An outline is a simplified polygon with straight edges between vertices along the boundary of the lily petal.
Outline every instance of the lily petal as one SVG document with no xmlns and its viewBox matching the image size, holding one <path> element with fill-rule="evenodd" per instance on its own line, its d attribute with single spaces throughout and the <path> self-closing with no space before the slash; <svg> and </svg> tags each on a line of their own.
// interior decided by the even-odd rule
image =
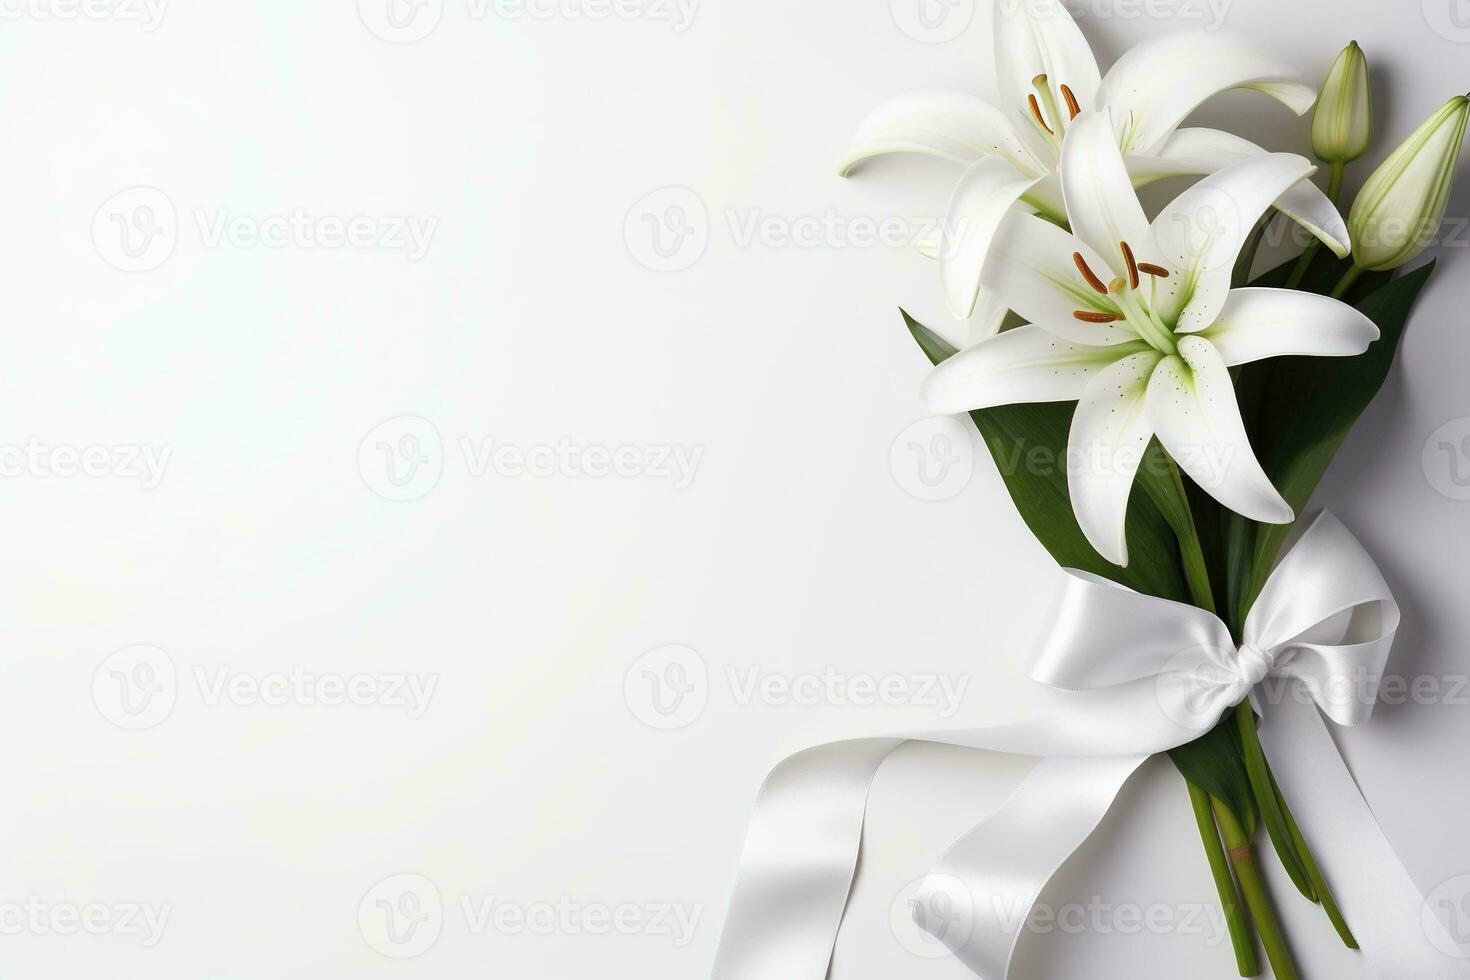
<svg viewBox="0 0 1470 980">
<path fill-rule="evenodd" d="M 1082 345 L 1106 347 L 1137 341 L 1138 337 L 1126 323 L 1093 324 L 1075 318 L 1076 311 L 1117 314 L 1118 309 L 1113 300 L 1087 285 L 1074 259 L 1078 253 L 1098 276 L 1108 267 L 1105 261 L 1084 242 L 1043 219 L 1013 211 L 1004 220 L 988 256 L 981 279 L 986 290 L 993 290 L 1017 315 L 1055 335 Z"/>
<path fill-rule="evenodd" d="M 1044 216 L 1049 218 L 1060 224 L 1066 224 L 1067 220 L 1060 173 L 1053 169 L 1043 176 L 1034 187 L 1027 192 L 1024 200 Z"/>
<path fill-rule="evenodd" d="M 1014 403 L 1071 401 L 1079 399 L 1091 377 L 1120 358 L 1148 347 L 1141 340 L 1132 345 L 1104 348 L 1073 344 L 1030 324 L 999 334 L 957 354 L 935 367 L 925 379 L 923 390 L 928 404 L 936 414 L 950 414 Z"/>
<path fill-rule="evenodd" d="M 1013 166 L 1000 158 L 986 157 L 971 165 L 962 176 L 955 190 L 947 213 L 939 258 L 942 289 L 951 313 L 957 319 L 967 319 L 974 312 L 986 260 L 997 232 L 1012 207 L 1038 180 L 1019 174 Z"/>
<path fill-rule="evenodd" d="M 1381 334 L 1372 320 L 1348 304 L 1317 294 L 1295 290 L 1264 288 L 1243 288 L 1231 291 L 1218 320 L 1199 335 L 1213 344 L 1226 364 L 1232 366 L 1276 356 L 1353 356 L 1364 352 Z"/>
<path fill-rule="evenodd" d="M 1301 116 L 1315 103 L 1316 90 L 1297 79 L 1289 66 L 1258 51 L 1244 40 L 1224 35 L 1189 32 L 1170 35 L 1142 42 L 1123 55 L 1108 72 L 1099 90 L 1099 103 L 1111 107 L 1120 145 L 1127 154 L 1150 154 L 1195 108 L 1214 95 L 1235 88 L 1255 89 L 1275 98 Z"/>
<path fill-rule="evenodd" d="M 1266 154 L 1266 150 L 1251 142 L 1226 132 L 1205 128 L 1184 128 L 1176 131 L 1150 156 L 1131 156 L 1125 162 L 1136 187 L 1167 177 L 1186 175 L 1208 175 L 1239 161 Z M 1319 239 L 1341 259 L 1351 254 L 1351 242 L 1346 222 L 1334 204 L 1309 178 L 1298 182 L 1276 199 L 1275 206 Z"/>
<path fill-rule="evenodd" d="M 994 155 L 1006 159 L 1023 172 L 1039 176 L 1041 168 L 1017 135 L 1016 128 L 1000 111 L 979 98 L 958 91 L 917 91 L 889 100 L 870 113 L 859 126 L 848 151 L 839 164 L 839 173 L 846 177 L 866 161 L 878 156 L 897 153 L 918 153 L 968 165 L 981 157 Z"/>
<path fill-rule="evenodd" d="M 1223 358 L 1210 341 L 1198 336 L 1186 336 L 1180 341 L 1177 355 L 1164 358 L 1153 373 L 1146 397 L 1146 410 L 1161 442 L 1182 469 L 1203 489 L 1232 510 L 1257 522 L 1279 524 L 1294 520 L 1293 511 L 1270 482 L 1250 446 L 1239 411 L 1230 374 Z"/>
<path fill-rule="evenodd" d="M 962 351 L 998 333 L 1009 311 L 1004 302 L 992 290 L 981 290 L 973 315 L 964 320 L 954 320 L 941 317 L 928 324 L 932 330 L 955 348 Z"/>
<path fill-rule="evenodd" d="M 1064 133 L 1071 118 L 1064 85 L 1081 107 L 1094 106 L 1101 74 L 1086 39 L 1060 0 L 996 0 L 994 7 L 994 37 L 997 77 L 1002 106 L 1013 109 L 1025 120 L 1018 125 L 1022 137 L 1041 161 L 1056 160 L 1056 144 L 1032 121 L 1027 109 L 1030 96 L 1046 94 L 1044 114 L 1053 133 Z M 1041 91 L 1033 85 L 1040 75 L 1047 79 Z"/>
<path fill-rule="evenodd" d="M 1129 564 L 1125 530 L 1128 501 L 1138 468 L 1154 432 L 1144 405 L 1150 377 L 1163 355 L 1149 350 L 1124 357 L 1092 377 L 1080 399 L 1070 429 L 1069 448 L 1074 458 L 1068 469 L 1069 492 L 1079 525 L 1090 543 L 1105 558 L 1121 567 Z"/>
<path fill-rule="evenodd" d="M 963 350 L 986 338 L 998 333 L 1009 311 L 1007 306 L 993 290 L 980 289 L 974 310 L 968 319 L 957 321 L 943 318 L 930 324 L 931 329 L 954 347 Z M 942 226 L 938 225 L 915 241 L 915 249 L 925 257 L 938 260 L 942 255 L 944 243 Z"/>
<path fill-rule="evenodd" d="M 1076 120 L 1066 135 L 1060 169 L 1065 202 L 1073 233 L 1104 257 L 1114 275 L 1127 277 L 1130 271 L 1120 246 L 1125 242 L 1136 248 L 1148 243 L 1150 226 L 1135 191 L 1114 137 L 1111 119 L 1106 111 L 1085 113 Z"/>
<path fill-rule="evenodd" d="M 1257 221 L 1280 195 L 1314 171 L 1313 165 L 1303 157 L 1290 154 L 1270 153 L 1245 159 L 1203 179 L 1183 193 L 1159 213 L 1152 226 L 1152 262 L 1161 259 L 1179 273 L 1156 286 L 1155 309 L 1159 310 L 1166 324 L 1187 331 L 1206 327 L 1214 320 L 1228 293 L 1230 277 L 1236 258 Z"/>
</svg>

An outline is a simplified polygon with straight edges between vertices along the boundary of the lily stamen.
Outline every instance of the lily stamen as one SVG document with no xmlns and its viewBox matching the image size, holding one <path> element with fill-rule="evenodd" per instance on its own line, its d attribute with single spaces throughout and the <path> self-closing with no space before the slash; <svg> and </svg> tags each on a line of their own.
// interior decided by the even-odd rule
<svg viewBox="0 0 1470 980">
<path fill-rule="evenodd" d="M 1075 318 L 1081 321 L 1097 324 L 1109 324 L 1123 321 L 1127 318 L 1120 314 L 1078 310 L 1073 313 Z"/>
<path fill-rule="evenodd" d="M 1093 272 L 1080 252 L 1074 252 L 1073 256 L 1075 264 L 1086 281 L 1098 294 L 1107 295 L 1108 290 L 1100 278 Z"/>
<path fill-rule="evenodd" d="M 1127 242 L 1123 241 L 1119 244 L 1129 272 L 1129 283 L 1132 289 L 1137 289 L 1140 284 L 1139 268 L 1132 250 Z"/>
<path fill-rule="evenodd" d="M 1150 263 L 1138 263 L 1138 270 L 1144 273 L 1157 278 L 1169 278 L 1170 272 L 1166 268 Z"/>
<path fill-rule="evenodd" d="M 1061 84 L 1060 89 L 1061 93 L 1066 103 L 1070 115 L 1070 119 L 1074 119 L 1080 114 L 1081 110 L 1080 106 L 1075 96 L 1071 90 L 1066 84 Z"/>
<path fill-rule="evenodd" d="M 1037 98 L 1035 94 L 1029 94 L 1028 101 L 1032 116 L 1035 120 L 1049 135 L 1053 136 L 1057 135 L 1047 123 L 1043 115 Z"/>
</svg>

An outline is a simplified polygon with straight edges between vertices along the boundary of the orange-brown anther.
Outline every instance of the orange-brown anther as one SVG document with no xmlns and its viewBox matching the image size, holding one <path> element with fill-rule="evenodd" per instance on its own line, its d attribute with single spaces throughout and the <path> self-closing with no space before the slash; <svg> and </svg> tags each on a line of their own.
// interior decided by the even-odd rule
<svg viewBox="0 0 1470 980">
<path fill-rule="evenodd" d="M 1061 84 L 1060 89 L 1061 93 L 1066 103 L 1069 113 L 1069 120 L 1074 119 L 1080 114 L 1081 110 L 1080 106 L 1074 94 L 1066 84 Z"/>
<path fill-rule="evenodd" d="M 1074 252 L 1074 262 L 1084 278 L 1093 289 L 1100 294 L 1107 295 L 1108 291 L 1106 286 L 1089 267 L 1080 252 Z"/>
<path fill-rule="evenodd" d="M 1028 95 L 1029 106 L 1034 119 L 1049 134 L 1054 136 L 1055 133 L 1047 123 L 1041 111 L 1040 105 L 1035 94 Z"/>
<path fill-rule="evenodd" d="M 1126 318 L 1119 314 L 1078 310 L 1073 314 L 1076 319 L 1086 322 L 1098 324 L 1108 324 L 1122 321 Z"/>
<path fill-rule="evenodd" d="M 1128 268 L 1129 274 L 1129 281 L 1131 288 L 1137 289 L 1140 284 L 1139 268 L 1132 250 L 1128 243 L 1125 241 L 1120 243 L 1122 253 Z"/>
<path fill-rule="evenodd" d="M 1169 278 L 1170 274 L 1166 268 L 1150 263 L 1138 263 L 1138 270 L 1153 277 L 1162 278 Z"/>
</svg>

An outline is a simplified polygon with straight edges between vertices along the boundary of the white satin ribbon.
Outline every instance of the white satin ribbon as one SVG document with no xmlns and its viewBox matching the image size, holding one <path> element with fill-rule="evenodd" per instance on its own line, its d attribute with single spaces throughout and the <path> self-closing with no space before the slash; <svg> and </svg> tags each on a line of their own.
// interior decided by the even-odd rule
<svg viewBox="0 0 1470 980">
<path fill-rule="evenodd" d="M 713 980 L 824 980 L 858 861 L 868 792 L 880 764 L 905 740 L 920 740 L 1044 758 L 1001 808 L 955 844 L 923 882 L 914 907 L 917 922 L 984 980 L 1008 980 L 1014 951 L 1040 891 L 1104 818 L 1129 777 L 1149 756 L 1195 740 L 1248 695 L 1263 709 L 1268 740 L 1273 726 L 1306 733 L 1283 741 L 1270 757 L 1371 968 L 1383 980 L 1470 979 L 1470 961 L 1441 952 L 1458 946 L 1422 918 L 1423 897 L 1402 866 L 1322 724 L 1317 709 L 1342 726 L 1369 720 L 1401 613 L 1371 557 L 1336 518 L 1324 512 L 1278 565 L 1247 617 L 1238 649 L 1220 619 L 1197 607 L 1140 594 L 1090 574 L 1071 570 L 1059 609 L 1030 672 L 1032 679 L 1054 690 L 1050 705 L 1037 716 L 1016 724 L 833 743 L 790 756 L 769 775 L 753 813 L 714 970 Z"/>
</svg>

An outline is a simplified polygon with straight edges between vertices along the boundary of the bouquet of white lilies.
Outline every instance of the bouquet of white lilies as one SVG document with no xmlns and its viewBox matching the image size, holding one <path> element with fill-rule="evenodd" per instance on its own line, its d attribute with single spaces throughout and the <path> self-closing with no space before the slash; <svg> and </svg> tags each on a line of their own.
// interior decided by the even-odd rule
<svg viewBox="0 0 1470 980">
<path fill-rule="evenodd" d="M 1269 610 L 1303 601 L 1270 583 L 1290 532 L 1345 434 L 1384 382 L 1413 303 L 1432 272 L 1432 263 L 1402 276 L 1394 273 L 1422 253 L 1441 223 L 1470 112 L 1470 98 L 1454 97 L 1423 124 L 1369 177 L 1344 221 L 1339 208 L 1346 166 L 1367 152 L 1373 135 L 1367 64 L 1356 41 L 1341 53 L 1320 92 L 1293 77 L 1291 69 L 1233 39 L 1200 33 L 1165 37 L 1133 48 L 1103 75 L 1081 33 L 1059 0 L 996 0 L 994 64 L 1001 98 L 997 106 L 956 91 L 909 94 L 882 106 L 864 121 L 839 169 L 845 175 L 887 153 L 926 153 L 961 165 L 941 238 L 927 243 L 953 322 L 923 326 L 904 313 L 908 328 L 934 366 L 924 382 L 925 398 L 937 414 L 968 413 L 989 446 L 1023 520 L 1060 564 L 1078 575 L 1063 614 L 1094 610 L 1091 587 L 1187 604 L 1223 622 L 1229 654 L 1187 660 L 1189 671 L 1219 670 L 1230 683 L 1204 684 L 1214 707 L 1199 736 L 1166 747 L 1187 783 L 1242 977 L 1258 974 L 1257 936 L 1276 978 L 1299 976 L 1258 868 L 1254 842 L 1260 825 L 1301 895 L 1321 905 L 1345 944 L 1357 949 L 1358 938 L 1312 849 L 1315 827 L 1299 825 L 1264 751 L 1249 693 L 1268 673 L 1306 682 L 1326 715 L 1353 725 L 1367 716 L 1321 692 L 1337 651 L 1361 651 L 1346 637 L 1322 642 L 1304 615 L 1273 644 L 1262 642 Z M 1299 155 L 1266 151 L 1239 136 L 1180 124 L 1216 92 L 1253 88 L 1312 120 L 1312 144 L 1328 186 L 1316 184 L 1317 163 Z M 1116 689 L 1170 672 L 1135 669 L 1121 652 L 1114 666 L 1043 663 L 1038 678 L 1066 690 Z M 1308 233 L 1304 252 L 1254 277 L 1258 248 L 1273 222 L 1293 222 Z M 1200 178 L 1149 219 L 1135 189 L 1145 184 L 1181 175 Z M 1380 579 L 1322 613 L 1329 618 L 1374 599 L 1382 620 L 1398 616 Z M 1068 461 L 1057 473 L 1006 465 L 1038 446 Z M 955 950 L 997 980 L 1006 960 Z M 1106 628 L 1086 624 L 1066 635 L 1072 641 Z M 1347 532 L 1322 520 L 1307 536 Z M 1392 635 L 1392 624 L 1380 621 L 1374 644 Z"/>
</svg>

